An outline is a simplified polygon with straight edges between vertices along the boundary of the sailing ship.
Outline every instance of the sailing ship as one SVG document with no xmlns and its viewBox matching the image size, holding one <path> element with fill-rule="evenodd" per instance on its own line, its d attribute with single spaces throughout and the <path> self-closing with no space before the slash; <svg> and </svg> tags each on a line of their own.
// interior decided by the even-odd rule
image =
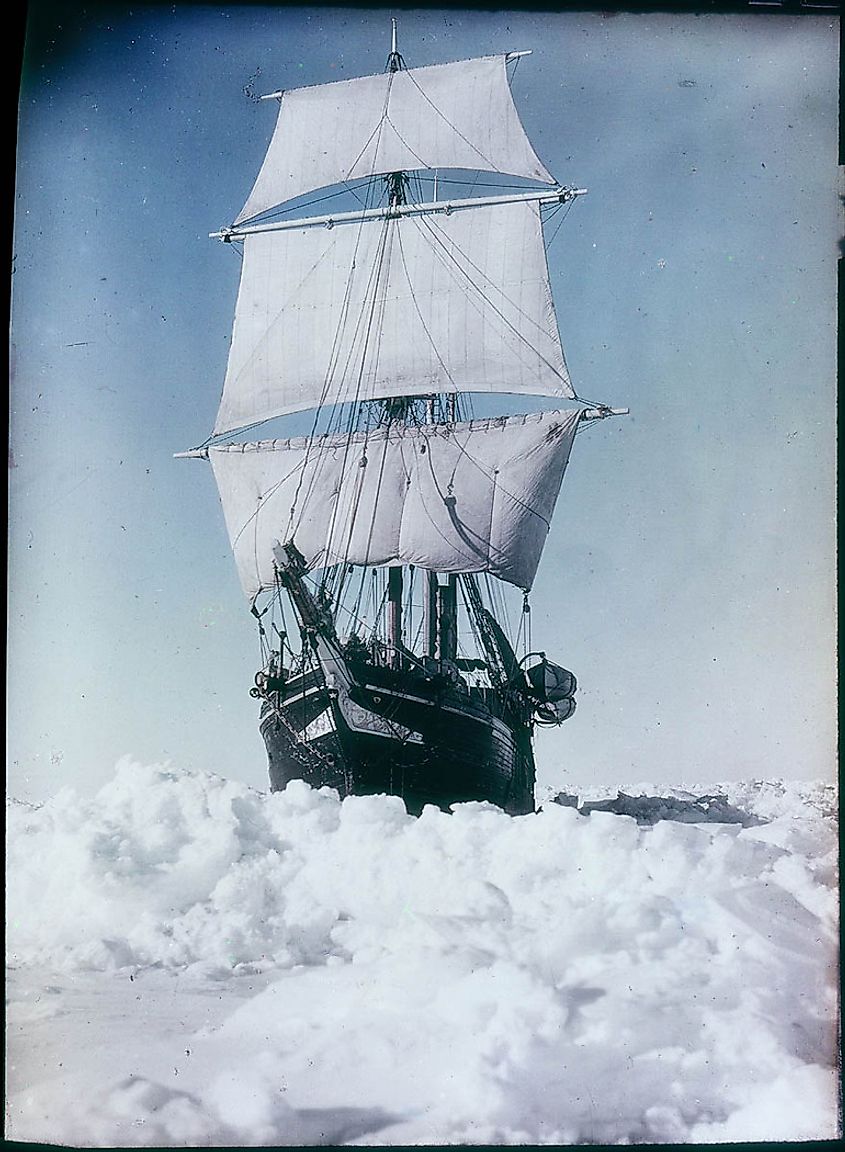
<svg viewBox="0 0 845 1152">
<path fill-rule="evenodd" d="M 569 207 L 585 190 L 559 184 L 533 151 L 513 102 L 509 71 L 527 51 L 410 68 L 397 49 L 394 20 L 392 49 L 382 73 L 268 94 L 279 106 L 276 126 L 254 186 L 233 225 L 211 235 L 242 252 L 241 276 L 222 398 L 213 432 L 204 445 L 185 454 L 210 460 L 241 582 L 258 627 L 262 661 L 254 684 L 273 791 L 296 778 L 346 794 L 398 794 L 409 811 L 483 799 L 514 815 L 534 811 L 533 728 L 563 723 L 575 710 L 576 676 L 531 646 L 530 593 L 575 436 L 585 423 L 621 412 L 577 397 L 565 362 L 554 311 L 544 241 L 544 216 Z M 493 393 L 563 398 L 573 407 L 481 417 L 474 406 Z M 306 423 L 304 436 L 267 437 L 268 425 L 296 413 Z M 353 207 L 330 215 L 307 215 L 315 203 L 344 195 Z M 506 586 L 523 592 L 516 631 L 508 626 Z M 469 194 L 443 198 L 463 182 Z"/>
</svg>

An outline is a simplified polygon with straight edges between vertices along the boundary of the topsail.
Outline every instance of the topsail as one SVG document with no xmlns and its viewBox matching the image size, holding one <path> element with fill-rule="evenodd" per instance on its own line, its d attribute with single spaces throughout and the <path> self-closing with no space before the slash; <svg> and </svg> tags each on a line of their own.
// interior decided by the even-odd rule
<svg viewBox="0 0 845 1152">
<path fill-rule="evenodd" d="M 506 73 L 506 56 L 502 55 L 427 67 L 409 69 L 284 92 L 272 141 L 252 192 L 235 223 L 241 223 L 298 196 L 326 186 L 392 172 L 431 169 L 469 169 L 511 174 L 551 184 L 556 182 L 537 157 L 526 136 L 513 103 Z"/>
<path fill-rule="evenodd" d="M 538 204 L 517 202 L 466 207 L 453 212 L 347 221 L 332 228 L 305 225 L 245 235 L 243 266 L 227 373 L 215 431 L 216 435 L 297 410 L 396 396 L 417 396 L 456 391 L 542 394 L 573 399 L 554 313 Z"/>
</svg>

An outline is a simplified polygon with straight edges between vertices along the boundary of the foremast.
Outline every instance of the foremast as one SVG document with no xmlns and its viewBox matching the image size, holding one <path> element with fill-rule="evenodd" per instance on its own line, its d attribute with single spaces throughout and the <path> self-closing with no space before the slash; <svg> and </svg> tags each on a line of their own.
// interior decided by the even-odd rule
<svg viewBox="0 0 845 1152">
<path fill-rule="evenodd" d="M 397 670 L 401 669 L 403 632 L 402 604 L 404 585 L 404 574 L 402 566 L 390 566 L 388 570 L 388 638 L 391 666 Z M 388 213 L 394 215 L 407 201 L 407 175 L 402 169 L 388 174 L 385 178 L 388 197 Z M 406 396 L 387 397 L 383 402 L 383 417 L 388 426 L 395 421 L 407 422 L 414 402 Z M 397 21 L 392 17 L 392 46 L 386 69 L 391 74 L 396 74 L 404 65 L 404 61 L 397 47 Z M 432 582 L 436 579 L 433 573 L 427 573 L 427 581 Z"/>
</svg>

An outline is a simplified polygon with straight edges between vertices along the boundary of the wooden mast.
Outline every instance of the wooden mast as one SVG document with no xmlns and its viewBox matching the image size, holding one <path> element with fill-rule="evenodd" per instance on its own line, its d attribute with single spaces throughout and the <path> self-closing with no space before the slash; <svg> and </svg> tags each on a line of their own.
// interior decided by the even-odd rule
<svg viewBox="0 0 845 1152">
<path fill-rule="evenodd" d="M 436 573 L 431 571 L 425 571 L 424 598 L 424 655 L 432 659 L 436 658 L 437 652 L 438 622 L 438 583 Z"/>
<path fill-rule="evenodd" d="M 403 572 L 402 567 L 388 567 L 388 640 L 391 648 L 390 655 L 391 666 L 397 669 L 401 667 L 402 618 Z"/>
<path fill-rule="evenodd" d="M 447 583 L 438 586 L 439 612 L 439 657 L 441 664 L 455 661 L 457 656 L 457 586 L 455 574 L 450 574 Z"/>
<path fill-rule="evenodd" d="M 401 566 L 388 568 L 388 642 L 390 646 L 389 660 L 392 667 L 397 670 L 401 668 L 401 650 L 403 625 L 402 618 L 403 570 Z M 398 171 L 389 174 L 387 178 L 389 208 L 395 208 L 405 204 L 405 173 Z M 400 69 L 403 63 L 402 58 L 397 49 L 397 32 L 396 19 L 392 17 L 392 37 L 391 50 L 387 63 L 387 70 L 393 74 Z M 404 405 L 400 402 L 389 400 L 385 403 L 389 423 L 396 415 L 402 416 L 407 410 L 407 400 Z"/>
</svg>

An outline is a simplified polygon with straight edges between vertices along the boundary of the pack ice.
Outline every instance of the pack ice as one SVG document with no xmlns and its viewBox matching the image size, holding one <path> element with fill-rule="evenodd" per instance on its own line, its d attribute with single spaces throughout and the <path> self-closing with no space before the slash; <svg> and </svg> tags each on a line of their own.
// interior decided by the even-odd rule
<svg viewBox="0 0 845 1152">
<path fill-rule="evenodd" d="M 93 799 L 64 790 L 38 808 L 12 802 L 7 811 L 8 1053 L 6 1135 L 12 1139 L 84 1146 L 668 1143 L 821 1139 L 838 1135 L 836 818 L 832 786 L 776 782 L 722 785 L 723 807 L 695 816 L 679 792 L 626 788 L 627 804 L 594 793 L 546 803 L 538 813 L 514 819 L 483 803 L 409 817 L 396 797 L 347 798 L 292 783 L 284 793 L 266 795 L 220 777 L 125 761 Z"/>
</svg>

